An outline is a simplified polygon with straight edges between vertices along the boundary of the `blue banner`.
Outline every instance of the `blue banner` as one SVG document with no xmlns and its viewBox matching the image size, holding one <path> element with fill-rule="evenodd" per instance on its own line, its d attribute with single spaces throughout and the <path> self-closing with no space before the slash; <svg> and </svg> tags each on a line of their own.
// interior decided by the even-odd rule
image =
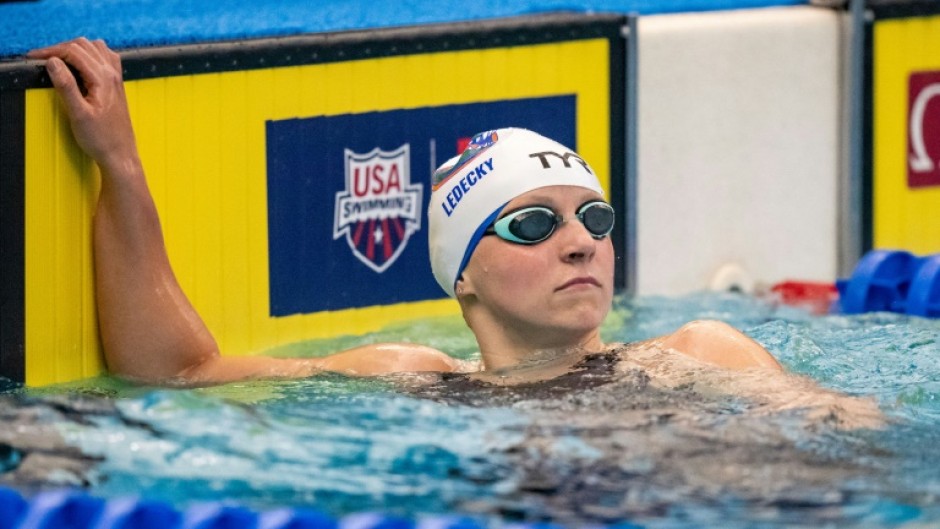
<svg viewBox="0 0 940 529">
<path fill-rule="evenodd" d="M 576 100 L 574 95 L 271 121 L 266 124 L 270 294 L 272 317 L 439 298 L 445 295 L 432 276 L 428 257 L 427 212 L 433 169 L 459 152 L 476 132 L 511 126 L 529 128 L 575 149 Z"/>
</svg>

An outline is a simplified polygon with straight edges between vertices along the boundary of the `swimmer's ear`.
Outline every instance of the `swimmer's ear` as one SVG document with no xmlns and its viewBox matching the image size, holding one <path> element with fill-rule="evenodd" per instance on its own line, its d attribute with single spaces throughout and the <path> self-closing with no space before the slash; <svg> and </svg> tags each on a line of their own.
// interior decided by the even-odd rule
<svg viewBox="0 0 940 529">
<path fill-rule="evenodd" d="M 455 289 L 456 297 L 459 299 L 468 295 L 471 295 L 475 293 L 472 285 L 472 281 L 466 280 L 462 273 L 455 285 Z"/>
</svg>

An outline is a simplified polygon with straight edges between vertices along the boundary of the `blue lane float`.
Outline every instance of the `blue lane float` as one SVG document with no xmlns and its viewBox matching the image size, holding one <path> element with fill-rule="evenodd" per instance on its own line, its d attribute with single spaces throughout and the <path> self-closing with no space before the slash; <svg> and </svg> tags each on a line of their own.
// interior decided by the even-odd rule
<svg viewBox="0 0 940 529">
<path fill-rule="evenodd" d="M 15 529 L 79 529 L 92 528 L 100 517 L 106 504 L 103 500 L 84 495 L 75 494 L 65 491 L 58 491 L 39 495 L 30 502 L 26 511 L 19 523 L 11 527 Z"/>
<path fill-rule="evenodd" d="M 195 505 L 184 511 L 179 511 L 160 501 L 135 498 L 123 498 L 105 500 L 74 491 L 61 491 L 45 492 L 28 499 L 12 489 L 0 487 L 0 529 L 483 529 L 483 526 L 472 520 L 456 516 L 429 517 L 416 522 L 404 518 L 372 513 L 353 514 L 337 520 L 316 511 L 284 508 L 261 513 L 236 505 L 220 502 Z M 561 529 L 555 526 L 519 524 L 512 529 Z"/>
<path fill-rule="evenodd" d="M 906 310 L 907 314 L 929 317 L 940 317 L 940 253 L 922 259 L 919 267 L 912 280 L 909 291 Z"/>
<path fill-rule="evenodd" d="M 885 311 L 932 318 L 940 317 L 940 254 L 917 256 L 909 252 L 896 250 L 875 250 L 866 254 L 859 262 L 849 279 L 836 282 L 839 293 L 838 306 L 832 311 L 844 314 L 858 314 L 877 311 Z"/>
<path fill-rule="evenodd" d="M 12 528 L 18 526 L 26 512 L 28 505 L 26 501 L 17 492 L 10 489 L 0 487 L 0 529 Z"/>
<path fill-rule="evenodd" d="M 93 526 L 97 528 L 120 529 L 146 529 L 173 528 L 181 526 L 183 515 L 166 504 L 158 501 L 142 500 L 135 498 L 124 498 L 107 502 L 100 516 Z"/>
</svg>

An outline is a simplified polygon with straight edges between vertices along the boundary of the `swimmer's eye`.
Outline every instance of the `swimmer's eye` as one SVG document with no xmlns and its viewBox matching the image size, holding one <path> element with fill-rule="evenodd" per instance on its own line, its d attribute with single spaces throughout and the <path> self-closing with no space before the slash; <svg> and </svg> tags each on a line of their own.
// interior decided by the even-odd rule
<svg viewBox="0 0 940 529">
<path fill-rule="evenodd" d="M 564 218 L 548 207 L 542 206 L 530 206 L 512 212 L 498 220 L 485 231 L 486 235 L 494 234 L 505 240 L 520 244 L 534 244 L 544 241 L 552 235 L 559 224 L 565 222 Z M 595 239 L 603 239 L 612 231 L 615 221 L 614 208 L 602 200 L 592 200 L 579 207 L 575 216 Z"/>
</svg>

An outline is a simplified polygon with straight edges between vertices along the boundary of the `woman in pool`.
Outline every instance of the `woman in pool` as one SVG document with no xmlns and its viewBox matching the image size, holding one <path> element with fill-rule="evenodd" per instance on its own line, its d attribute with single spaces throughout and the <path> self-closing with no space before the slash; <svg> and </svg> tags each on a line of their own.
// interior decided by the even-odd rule
<svg viewBox="0 0 940 529">
<path fill-rule="evenodd" d="M 612 304 L 614 254 L 609 235 L 615 217 L 590 166 L 568 148 L 525 129 L 503 129 L 476 136 L 467 151 L 438 170 L 431 200 L 429 225 L 432 269 L 440 285 L 459 302 L 464 318 L 479 343 L 482 365 L 477 369 L 430 347 L 404 343 L 366 345 L 322 358 L 297 359 L 222 356 L 211 334 L 175 280 L 165 249 L 160 224 L 138 155 L 123 87 L 120 58 L 103 43 L 82 38 L 31 52 L 29 58 L 45 59 L 48 72 L 67 110 L 77 143 L 101 168 L 101 189 L 94 221 L 95 280 L 100 332 L 109 369 L 115 374 L 146 383 L 209 384 L 258 377 L 304 377 L 322 371 L 374 375 L 403 372 L 479 370 L 484 376 L 515 380 L 547 379 L 567 371 L 587 354 L 608 350 L 598 331 Z M 763 347 L 726 324 L 703 320 L 688 324 L 673 333 L 643 346 L 731 370 L 755 368 L 780 372 L 781 366 Z M 467 186 L 465 162 L 487 163 L 488 173 Z M 83 79 L 84 93 L 66 65 L 74 67 Z M 463 184 L 463 193 L 458 201 L 450 191 Z M 519 369 L 538 363 L 540 369 Z"/>
</svg>

